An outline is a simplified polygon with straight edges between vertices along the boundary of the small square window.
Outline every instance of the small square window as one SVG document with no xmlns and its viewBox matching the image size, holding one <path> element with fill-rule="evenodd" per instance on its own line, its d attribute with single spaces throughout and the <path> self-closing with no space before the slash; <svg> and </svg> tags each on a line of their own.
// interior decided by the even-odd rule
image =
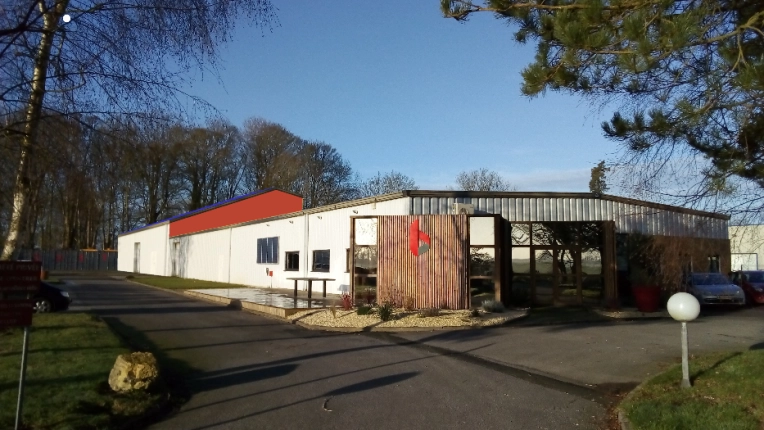
<svg viewBox="0 0 764 430">
<path fill-rule="evenodd" d="M 285 271 L 299 271 L 299 252 L 285 252 Z"/>
<path fill-rule="evenodd" d="M 330 250 L 313 250 L 312 272 L 329 272 L 330 268 Z"/>
</svg>

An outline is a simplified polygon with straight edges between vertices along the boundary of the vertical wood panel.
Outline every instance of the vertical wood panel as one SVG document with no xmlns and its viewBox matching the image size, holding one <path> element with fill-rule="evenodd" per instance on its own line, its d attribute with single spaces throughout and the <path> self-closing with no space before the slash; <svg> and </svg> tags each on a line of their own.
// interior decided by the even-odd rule
<svg viewBox="0 0 764 430">
<path fill-rule="evenodd" d="M 379 247 L 378 280 L 378 294 L 380 298 L 391 297 L 400 304 L 406 296 L 413 297 L 418 308 L 443 306 L 453 309 L 469 308 L 468 267 L 468 224 L 466 215 L 422 215 L 420 216 L 387 216 L 379 217 L 378 226 Z M 414 220 L 419 220 L 420 230 L 430 236 L 430 250 L 423 255 L 415 256 L 409 251 L 409 227 Z"/>
</svg>

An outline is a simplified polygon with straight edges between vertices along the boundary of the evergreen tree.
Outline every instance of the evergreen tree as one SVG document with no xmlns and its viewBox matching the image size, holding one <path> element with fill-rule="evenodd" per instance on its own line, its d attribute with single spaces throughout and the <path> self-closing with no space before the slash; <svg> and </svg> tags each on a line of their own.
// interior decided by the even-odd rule
<svg viewBox="0 0 764 430">
<path fill-rule="evenodd" d="M 711 167 L 701 172 L 711 181 L 731 177 L 743 178 L 764 189 L 764 3 L 754 0 L 488 0 L 482 5 L 460 0 L 441 0 L 441 9 L 445 16 L 463 21 L 476 12 L 488 12 L 514 25 L 516 41 L 537 43 L 535 60 L 523 70 L 522 93 L 528 96 L 536 96 L 547 90 L 562 91 L 623 102 L 610 121 L 602 124 L 605 136 L 625 144 L 627 150 L 637 154 L 659 151 L 676 156 L 676 149 L 687 148 L 708 160 Z"/>
</svg>

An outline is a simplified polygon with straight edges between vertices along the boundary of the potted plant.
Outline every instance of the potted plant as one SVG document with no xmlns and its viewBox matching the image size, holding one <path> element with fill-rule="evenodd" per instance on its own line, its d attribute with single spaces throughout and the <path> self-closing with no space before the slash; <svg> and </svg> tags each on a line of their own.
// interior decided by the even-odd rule
<svg viewBox="0 0 764 430">
<path fill-rule="evenodd" d="M 654 312 L 658 310 L 660 306 L 661 296 L 661 289 L 658 280 L 661 267 L 661 257 L 662 253 L 653 243 L 650 237 L 637 233 L 631 235 L 628 246 L 629 250 L 629 274 L 632 293 L 634 297 L 637 309 L 641 312 Z"/>
<path fill-rule="evenodd" d="M 631 287 L 637 309 L 641 312 L 656 312 L 660 306 L 661 291 L 660 287 L 655 281 L 649 270 L 642 266 L 636 264 L 631 267 Z"/>
</svg>

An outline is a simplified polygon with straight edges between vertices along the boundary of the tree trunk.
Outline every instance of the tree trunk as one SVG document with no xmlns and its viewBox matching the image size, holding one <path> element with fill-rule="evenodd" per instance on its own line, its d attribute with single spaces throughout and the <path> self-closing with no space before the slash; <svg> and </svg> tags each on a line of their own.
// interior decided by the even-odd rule
<svg viewBox="0 0 764 430">
<path fill-rule="evenodd" d="M 23 232 L 23 221 L 27 209 L 26 205 L 29 191 L 29 165 L 33 160 L 37 132 L 45 94 L 45 86 L 52 46 L 59 21 L 67 6 L 69 0 L 59 0 L 48 10 L 43 0 L 42 0 L 37 3 L 43 17 L 43 28 L 36 57 L 29 100 L 27 105 L 24 132 L 22 140 L 20 158 L 14 185 L 12 213 L 7 240 L 0 256 L 0 260 L 8 260 L 12 258 L 20 237 Z"/>
</svg>

